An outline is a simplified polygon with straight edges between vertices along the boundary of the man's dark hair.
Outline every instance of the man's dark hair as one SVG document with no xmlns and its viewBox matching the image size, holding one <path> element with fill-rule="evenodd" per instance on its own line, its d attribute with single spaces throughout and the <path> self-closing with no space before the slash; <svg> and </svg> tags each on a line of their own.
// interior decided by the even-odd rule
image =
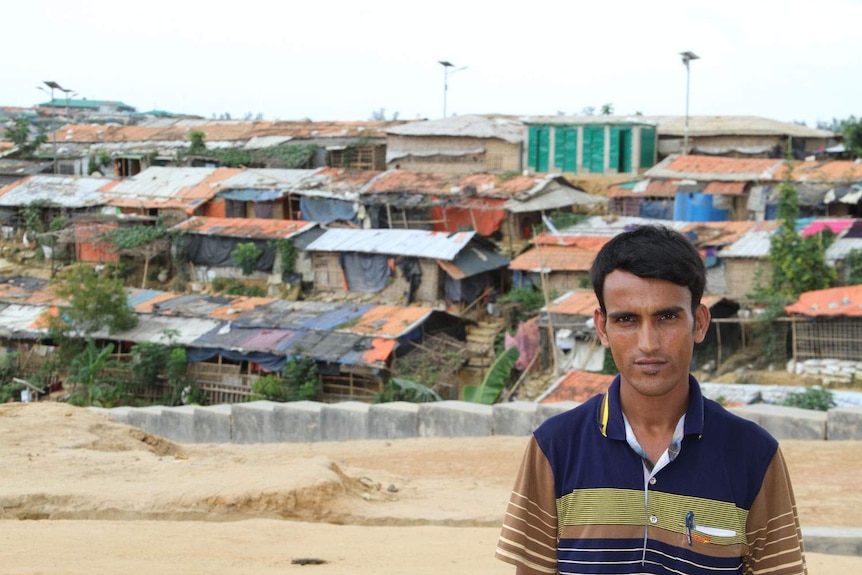
<svg viewBox="0 0 862 575">
<path fill-rule="evenodd" d="M 626 271 L 642 278 L 666 280 L 678 285 L 688 287 L 691 293 L 692 311 L 699 305 L 706 285 L 706 270 L 702 258 L 691 242 L 683 235 L 667 227 L 647 225 L 617 235 L 602 247 L 592 265 L 590 272 L 591 281 L 602 312 L 606 312 L 603 294 L 603 287 L 606 276 L 616 270 Z"/>
</svg>

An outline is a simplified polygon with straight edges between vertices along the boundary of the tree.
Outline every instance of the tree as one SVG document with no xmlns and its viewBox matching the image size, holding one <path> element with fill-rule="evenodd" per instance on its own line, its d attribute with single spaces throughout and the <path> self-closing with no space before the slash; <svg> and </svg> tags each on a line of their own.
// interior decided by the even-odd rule
<svg viewBox="0 0 862 575">
<path fill-rule="evenodd" d="M 252 242 L 238 243 L 236 247 L 231 253 L 231 259 L 241 269 L 243 276 L 250 276 L 254 271 L 260 258 L 265 253 Z"/>
<path fill-rule="evenodd" d="M 614 105 L 611 103 L 607 103 L 601 106 L 601 115 L 613 115 L 614 111 Z"/>
<path fill-rule="evenodd" d="M 110 334 L 127 330 L 137 325 L 138 319 L 134 312 L 128 307 L 127 297 L 122 280 L 100 277 L 88 266 L 77 266 L 68 274 L 57 278 L 54 283 L 54 293 L 66 301 L 60 316 L 52 319 L 53 327 L 57 330 L 71 332 L 80 337 L 88 336 L 106 327 Z"/>
<path fill-rule="evenodd" d="M 30 157 L 41 144 L 48 140 L 44 134 L 31 139 L 30 134 L 30 122 L 26 117 L 21 117 L 16 119 L 12 127 L 6 129 L 4 136 L 15 144 L 19 151 L 22 157 Z"/>
<path fill-rule="evenodd" d="M 832 118 L 831 122 L 818 121 L 817 128 L 831 131 L 842 134 L 843 138 L 843 142 L 846 150 L 846 154 L 856 158 L 862 158 L 862 117 L 857 118 L 854 114 L 845 119 Z"/>
<path fill-rule="evenodd" d="M 774 295 L 782 296 L 789 301 L 794 301 L 802 292 L 828 288 L 835 284 L 836 278 L 835 270 L 826 263 L 825 256 L 826 246 L 821 242 L 822 238 L 819 234 L 802 238 L 796 231 L 796 221 L 799 216 L 798 198 L 796 189 L 788 180 L 779 185 L 778 219 L 781 226 L 771 238 L 769 257 L 772 270 L 770 289 Z"/>
<path fill-rule="evenodd" d="M 205 132 L 198 130 L 194 130 L 189 133 L 190 146 L 189 147 L 188 153 L 193 155 L 206 153 L 205 136 L 206 136 Z"/>
</svg>

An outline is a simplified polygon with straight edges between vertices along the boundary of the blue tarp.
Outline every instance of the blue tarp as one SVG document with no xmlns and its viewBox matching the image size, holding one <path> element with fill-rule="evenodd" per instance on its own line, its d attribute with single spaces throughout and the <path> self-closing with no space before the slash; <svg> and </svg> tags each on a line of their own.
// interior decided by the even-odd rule
<svg viewBox="0 0 862 575">
<path fill-rule="evenodd" d="M 237 189 L 217 193 L 217 196 L 225 199 L 246 202 L 270 202 L 278 199 L 284 196 L 286 192 L 271 190 L 247 189 L 242 190 Z"/>
<path fill-rule="evenodd" d="M 315 198 L 302 196 L 300 200 L 300 209 L 302 216 L 302 220 L 317 222 L 321 224 L 326 224 L 336 221 L 346 221 L 358 224 L 356 206 L 354 202 L 350 201 L 326 198 Z"/>
</svg>

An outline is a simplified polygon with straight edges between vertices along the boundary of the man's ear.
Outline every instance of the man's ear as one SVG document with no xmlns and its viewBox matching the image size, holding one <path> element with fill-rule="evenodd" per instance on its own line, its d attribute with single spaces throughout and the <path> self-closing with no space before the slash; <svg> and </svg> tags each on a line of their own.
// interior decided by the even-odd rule
<svg viewBox="0 0 862 575">
<path fill-rule="evenodd" d="M 609 347 L 609 342 L 607 337 L 606 324 L 606 316 L 599 307 L 594 310 L 594 324 L 601 342 L 604 347 Z"/>
<path fill-rule="evenodd" d="M 704 340 L 711 318 L 710 310 L 703 304 L 699 304 L 695 312 L 694 339 L 695 343 L 700 343 Z"/>
</svg>

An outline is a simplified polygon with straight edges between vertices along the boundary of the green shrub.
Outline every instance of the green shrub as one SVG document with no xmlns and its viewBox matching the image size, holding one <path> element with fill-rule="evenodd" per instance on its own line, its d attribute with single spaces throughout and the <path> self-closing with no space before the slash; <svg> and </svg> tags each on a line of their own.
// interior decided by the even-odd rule
<svg viewBox="0 0 862 575">
<path fill-rule="evenodd" d="M 811 387 L 802 392 L 795 392 L 788 394 L 781 403 L 781 405 L 813 410 L 826 411 L 837 405 L 834 399 L 834 394 L 830 391 L 817 387 Z"/>
</svg>

